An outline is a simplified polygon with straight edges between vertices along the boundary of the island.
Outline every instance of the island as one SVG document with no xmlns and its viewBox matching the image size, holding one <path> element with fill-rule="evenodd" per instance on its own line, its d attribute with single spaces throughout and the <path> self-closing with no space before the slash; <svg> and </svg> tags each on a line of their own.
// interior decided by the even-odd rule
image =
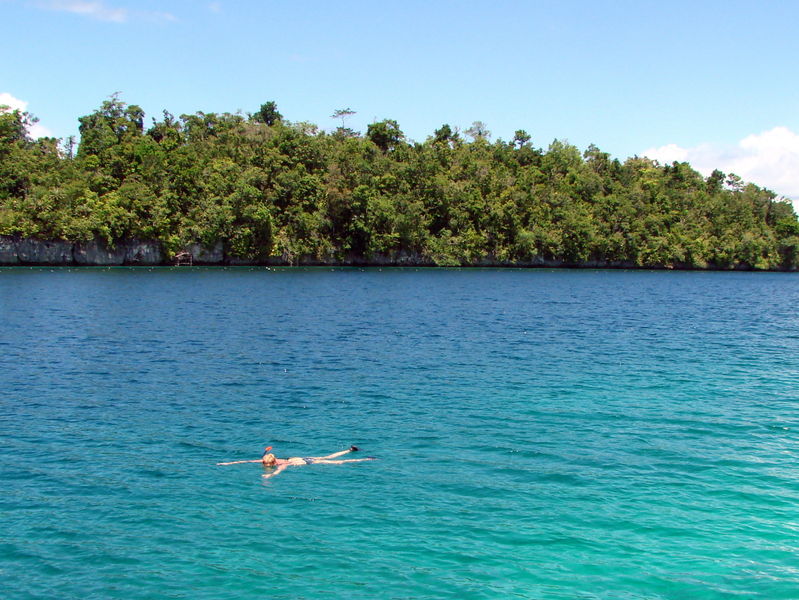
<svg viewBox="0 0 799 600">
<path fill-rule="evenodd" d="M 79 118 L 80 139 L 29 138 L 28 126 L 34 117 L 18 110 L 0 109 L 0 265 L 265 265 L 637 268 L 795 271 L 799 266 L 799 221 L 789 201 L 769 190 L 717 170 L 705 178 L 684 161 L 665 165 L 637 155 L 620 162 L 592 144 L 584 151 L 558 139 L 539 149 L 525 130 L 517 130 L 512 140 L 492 140 L 484 123 L 476 122 L 463 132 L 445 123 L 421 143 L 408 140 L 394 119 L 371 122 L 364 135 L 346 127 L 347 108 L 334 113 L 342 125 L 327 133 L 313 123 L 284 120 L 274 102 L 265 102 L 255 113 L 199 113 L 177 117 L 166 111 L 146 127 L 143 109 L 113 96 L 91 114 Z"/>
</svg>

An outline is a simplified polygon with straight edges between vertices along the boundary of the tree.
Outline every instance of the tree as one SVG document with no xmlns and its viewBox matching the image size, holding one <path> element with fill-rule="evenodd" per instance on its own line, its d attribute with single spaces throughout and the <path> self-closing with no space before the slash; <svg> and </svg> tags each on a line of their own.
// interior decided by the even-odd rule
<svg viewBox="0 0 799 600">
<path fill-rule="evenodd" d="M 281 127 L 275 103 L 266 103 L 249 121 L 236 113 L 198 113 L 177 118 L 168 113 L 142 134 L 143 111 L 114 96 L 93 113 L 81 118 L 82 143 L 74 161 L 51 139 L 30 140 L 27 127 L 32 117 L 18 111 L 0 110 L 0 234 L 76 241 L 98 239 L 113 243 L 132 238 L 158 240 L 169 254 L 191 243 L 222 244 L 227 256 L 256 261 L 317 259 L 368 261 L 408 250 L 431 264 L 475 264 L 488 258 L 500 261 L 528 260 L 543 256 L 579 266 L 592 259 L 672 267 L 799 268 L 799 221 L 790 204 L 772 192 L 718 171 L 704 179 L 686 163 L 663 165 L 639 156 L 621 163 L 592 145 L 583 153 L 570 144 L 555 140 L 546 151 L 532 147 L 527 132 L 516 130 L 512 142 L 486 143 L 489 131 L 478 121 L 468 131 L 474 142 L 461 140 L 456 129 L 444 124 L 423 144 L 408 144 L 395 120 L 372 122 L 364 137 L 346 128 L 346 119 L 355 112 L 344 108 L 333 115 L 342 125 L 330 136 L 303 122 Z"/>
<path fill-rule="evenodd" d="M 394 148 L 404 139 L 404 134 L 400 129 L 398 123 L 394 120 L 384 120 L 379 122 L 370 124 L 367 130 L 367 137 L 374 143 L 384 152 Z"/>
<path fill-rule="evenodd" d="M 486 124 L 481 121 L 475 121 L 470 128 L 466 130 L 466 135 L 470 136 L 474 141 L 481 140 L 486 140 L 491 137 L 491 133 L 486 126 Z"/>
<path fill-rule="evenodd" d="M 32 158 L 30 150 L 32 143 L 28 135 L 27 126 L 31 119 L 27 113 L 16 110 L 11 110 L 6 106 L 0 106 L 0 201 L 6 198 L 21 198 L 28 194 L 31 184 L 33 166 L 30 162 Z"/>
<path fill-rule="evenodd" d="M 434 142 L 450 144 L 458 141 L 459 137 L 457 130 L 452 129 L 449 124 L 444 124 L 434 132 Z"/>
<path fill-rule="evenodd" d="M 272 126 L 277 123 L 282 121 L 283 117 L 280 112 L 278 112 L 276 103 L 272 100 L 261 105 L 260 109 L 254 114 L 252 118 L 254 121 L 263 123 L 269 126 Z"/>
<path fill-rule="evenodd" d="M 350 108 L 336 109 L 330 118 L 337 119 L 341 119 L 341 129 L 346 129 L 346 119 L 357 113 Z"/>
<path fill-rule="evenodd" d="M 153 117 L 153 126 L 147 131 L 147 135 L 166 150 L 170 151 L 180 146 L 184 142 L 182 123 L 176 119 L 172 114 L 165 110 L 163 112 L 163 121 L 157 122 Z"/>
<path fill-rule="evenodd" d="M 33 118 L 27 113 L 15 109 L 11 110 L 7 105 L 0 105 L 0 151 L 10 143 L 25 141 L 29 141 L 28 134 L 28 126 L 33 123 Z"/>
<path fill-rule="evenodd" d="M 717 193 L 722 190 L 726 175 L 716 168 L 706 180 L 707 188 L 708 193 Z"/>
<path fill-rule="evenodd" d="M 487 139 L 491 136 L 491 132 L 487 128 L 486 124 L 481 121 L 474 121 L 471 127 L 464 132 L 471 137 L 476 141 L 479 140 L 483 140 Z"/>
<path fill-rule="evenodd" d="M 725 183 L 726 187 L 731 190 L 736 191 L 742 191 L 745 185 L 742 179 L 737 174 L 731 173 L 727 175 Z"/>
<path fill-rule="evenodd" d="M 63 150 L 66 158 L 70 159 L 74 158 L 74 151 L 76 144 L 76 139 L 74 135 L 71 135 L 64 139 L 63 146 Z"/>
<path fill-rule="evenodd" d="M 108 149 L 143 134 L 144 111 L 136 105 L 128 105 L 120 100 L 116 93 L 111 98 L 103 103 L 100 109 L 89 115 L 79 118 L 79 131 L 81 135 L 81 141 L 78 153 L 79 158 L 91 154 L 98 155 Z"/>
<path fill-rule="evenodd" d="M 531 140 L 531 136 L 524 130 L 515 130 L 513 142 L 518 145 L 518 148 L 521 148 L 527 144 Z"/>
</svg>

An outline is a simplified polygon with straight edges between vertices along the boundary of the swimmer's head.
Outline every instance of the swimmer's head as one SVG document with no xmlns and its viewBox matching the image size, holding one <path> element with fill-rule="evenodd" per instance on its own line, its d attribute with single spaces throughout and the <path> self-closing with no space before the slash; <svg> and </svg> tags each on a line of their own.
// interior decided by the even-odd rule
<svg viewBox="0 0 799 600">
<path fill-rule="evenodd" d="M 268 466 L 272 466 L 276 465 L 276 458 L 274 454 L 265 453 L 262 458 L 262 461 L 264 465 Z"/>
</svg>

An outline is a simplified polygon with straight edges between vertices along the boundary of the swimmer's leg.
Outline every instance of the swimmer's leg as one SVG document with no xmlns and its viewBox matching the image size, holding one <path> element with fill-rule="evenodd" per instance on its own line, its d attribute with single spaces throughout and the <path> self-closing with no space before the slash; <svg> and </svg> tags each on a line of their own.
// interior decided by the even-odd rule
<svg viewBox="0 0 799 600">
<path fill-rule="evenodd" d="M 353 451 L 354 446 L 349 449 L 331 454 L 326 456 L 308 457 L 318 461 L 323 460 L 328 460 L 337 458 Z"/>
<path fill-rule="evenodd" d="M 376 460 L 375 457 L 369 457 L 365 458 L 357 459 L 335 460 L 329 460 L 323 459 L 315 461 L 315 464 L 339 464 L 359 462 L 372 460 Z"/>
</svg>

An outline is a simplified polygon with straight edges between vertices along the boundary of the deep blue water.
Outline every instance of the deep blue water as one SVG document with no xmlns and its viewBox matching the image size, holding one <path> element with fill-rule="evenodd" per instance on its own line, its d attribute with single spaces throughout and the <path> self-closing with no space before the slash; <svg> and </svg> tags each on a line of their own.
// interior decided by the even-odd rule
<svg viewBox="0 0 799 600">
<path fill-rule="evenodd" d="M 799 274 L 504 270 L 224 270 L 183 268 L 86 270 L 0 269 L 0 598 L 124 599 L 476 598 L 608 599 L 799 598 Z M 257 458 L 266 444 L 282 457 L 328 454 L 352 444 L 380 460 L 339 466 L 321 465 L 293 468 L 267 481 L 259 464 L 217 467 L 218 461 Z"/>
</svg>

